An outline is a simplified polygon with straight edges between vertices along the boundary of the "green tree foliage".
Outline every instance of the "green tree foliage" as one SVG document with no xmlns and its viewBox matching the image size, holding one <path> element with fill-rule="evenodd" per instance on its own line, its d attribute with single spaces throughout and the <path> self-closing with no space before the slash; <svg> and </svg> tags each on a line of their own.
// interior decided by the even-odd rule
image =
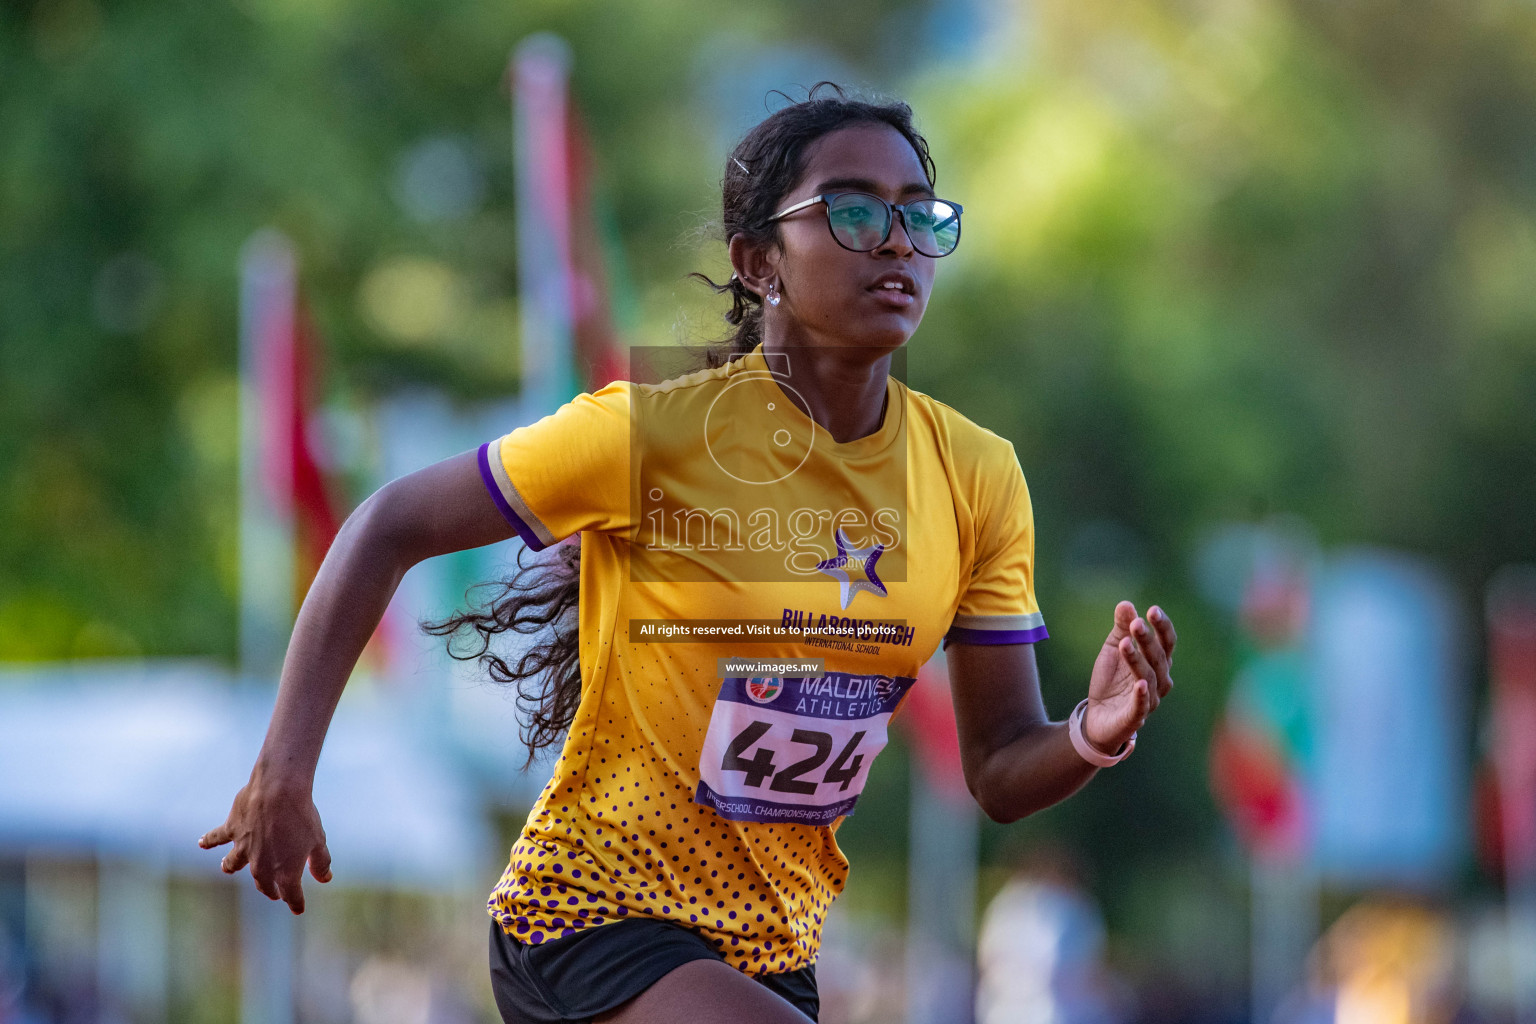
<svg viewBox="0 0 1536 1024">
<path fill-rule="evenodd" d="M 831 32 L 868 49 L 879 36 L 850 30 L 873 9 L 867 2 L 812 22 L 808 2 L 755 5 L 730 14 L 702 0 L 593 5 L 250 0 L 155 4 L 96 0 L 26 0 L 0 9 L 0 459 L 6 503 L 0 540 L 0 659 L 148 653 L 233 657 L 235 647 L 237 262 L 242 242 L 268 224 L 295 239 L 306 293 L 330 347 L 331 383 L 365 405 L 368 392 L 409 383 L 429 383 L 472 398 L 516 389 L 515 233 L 506 63 L 512 44 L 533 31 L 555 30 L 573 44 L 576 98 L 596 147 L 596 172 L 650 296 L 651 327 L 668 333 L 684 273 L 695 268 L 692 230 L 708 219 L 720 154 L 710 152 L 704 67 L 695 55 Z M 449 137 L 479 162 L 484 199 L 462 216 L 422 224 L 394 199 L 403 156 L 424 140 Z"/>
<path fill-rule="evenodd" d="M 1169 853 L 1208 845 L 1214 818 L 1204 779 L 1206 740 L 1229 676 L 1223 626 L 1195 602 L 1189 569 L 1200 535 L 1214 523 L 1288 512 L 1305 516 L 1326 543 L 1392 544 L 1430 557 L 1455 579 L 1470 610 L 1497 565 L 1536 557 L 1536 277 L 1536 10 L 1521 4 L 1108 3 L 1038 0 L 988 66 L 928 74 L 916 92 L 941 160 L 941 192 L 966 204 L 966 241 L 945 266 L 913 358 L 931 390 L 1015 441 L 1034 494 L 1040 538 L 1040 594 L 1056 640 L 1041 647 L 1050 704 L 1060 714 L 1073 704 L 1116 595 L 1168 602 L 1192 643 L 1180 654 L 1178 714 L 1162 717 L 1137 754 L 1157 767 L 1100 780 L 1068 812 L 1069 830 L 1104 863 L 1124 863 L 1115 838 L 1141 825 L 1161 840 L 1143 853 L 1149 880 Z"/>
</svg>

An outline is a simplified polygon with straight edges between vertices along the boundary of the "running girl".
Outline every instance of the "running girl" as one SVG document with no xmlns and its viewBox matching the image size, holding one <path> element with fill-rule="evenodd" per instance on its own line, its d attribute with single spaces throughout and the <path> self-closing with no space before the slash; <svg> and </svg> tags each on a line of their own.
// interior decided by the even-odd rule
<svg viewBox="0 0 1536 1024">
<path fill-rule="evenodd" d="M 849 870 L 834 833 L 855 804 L 901 700 L 941 642 L 947 655 L 967 784 L 988 816 L 1010 822 L 1061 800 L 1132 750 L 1137 732 L 1170 689 L 1174 625 L 1156 605 L 1142 618 L 1128 601 L 1105 613 L 1111 628 L 1069 721 L 1052 722 L 1043 707 L 1032 645 L 1047 636 L 1033 588 L 1034 524 L 1024 477 L 1011 443 L 891 376 L 891 359 L 917 332 L 942 258 L 960 243 L 962 206 L 936 195 L 933 163 L 904 103 L 874 104 L 813 92 L 752 129 L 725 161 L 723 208 L 734 335 L 701 369 L 652 384 L 616 381 L 494 441 L 384 486 L 352 515 L 326 558 L 296 622 L 266 743 L 226 822 L 201 840 L 205 848 L 232 842 L 223 870 L 250 868 L 257 889 L 303 912 L 302 869 L 327 882 L 331 863 L 310 786 L 327 726 L 352 667 L 405 570 L 423 558 L 519 536 L 535 551 L 580 536 L 537 574 L 515 576 L 489 608 L 456 616 L 434 630 L 466 636 L 497 679 L 529 685 L 537 707 L 527 739 L 536 747 L 564 737 L 561 754 L 490 898 L 492 986 L 507 1021 L 803 1021 L 818 1014 L 814 969 L 823 921 Z M 563 622 L 570 610 L 577 625 L 512 665 L 485 646 L 498 633 Z M 680 641 L 645 628 L 705 623 L 773 625 L 774 639 L 737 642 L 726 632 Z M 820 662 L 815 671 L 772 671 L 778 659 Z M 768 670 L 734 673 L 725 661 L 767 660 Z"/>
</svg>

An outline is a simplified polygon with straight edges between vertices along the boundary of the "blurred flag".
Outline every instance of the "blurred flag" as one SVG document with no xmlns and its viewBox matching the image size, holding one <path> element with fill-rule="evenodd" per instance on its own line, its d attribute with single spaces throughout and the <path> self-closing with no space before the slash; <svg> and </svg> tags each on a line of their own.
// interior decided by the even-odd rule
<svg viewBox="0 0 1536 1024">
<path fill-rule="evenodd" d="M 1240 839 L 1256 856 L 1273 861 L 1296 862 L 1304 857 L 1309 841 L 1309 811 L 1305 780 L 1312 751 L 1305 658 L 1301 646 L 1308 616 L 1307 581 L 1302 567 L 1290 565 L 1261 566 L 1250 579 L 1242 606 L 1243 629 L 1252 651 L 1234 681 L 1225 713 L 1216 728 L 1209 757 L 1212 790 Z"/>
<path fill-rule="evenodd" d="M 579 387 L 593 389 L 626 375 L 613 327 L 610 281 L 622 277 L 617 244 L 595 216 L 592 149 L 568 91 L 570 51 L 560 37 L 540 32 L 522 41 L 512 55 L 513 102 L 522 337 L 523 393 L 530 418 L 537 418 L 573 397 Z"/>
<path fill-rule="evenodd" d="M 1487 603 L 1492 710 L 1489 735 L 1491 744 L 1482 773 L 1479 804 L 1483 853 L 1490 866 L 1514 883 L 1536 874 L 1536 568 L 1520 567 L 1503 570 L 1490 586 Z"/>
<path fill-rule="evenodd" d="M 627 363 L 622 354 L 615 323 L 615 314 L 624 319 L 629 302 L 620 244 L 609 218 L 600 216 L 599 195 L 593 176 L 593 154 L 584 125 L 574 107 L 570 111 L 568 139 L 572 205 L 572 302 L 576 366 L 587 388 L 592 391 L 627 375 Z"/>
<path fill-rule="evenodd" d="M 291 244 L 276 231 L 259 232 L 245 248 L 242 260 L 242 403 L 242 465 L 257 471 L 243 473 L 242 516 L 242 635 L 251 622 L 259 650 L 242 639 L 243 660 L 247 671 L 266 676 L 279 668 L 292 620 L 347 512 L 327 480 L 324 444 L 325 426 L 319 403 L 319 371 L 323 346 L 301 295 Z M 365 650 L 362 665 L 375 673 L 388 669 L 388 612 Z"/>
<path fill-rule="evenodd" d="M 317 395 L 319 391 L 318 340 L 308 308 L 301 298 L 295 307 L 289 374 L 292 397 L 283 403 L 291 417 L 286 430 L 266 439 L 268 445 L 288 443 L 290 447 L 291 486 L 295 539 L 297 600 L 301 601 L 336 535 L 343 515 L 328 486 L 322 466 L 323 461 L 320 446 L 324 444 L 323 421 L 318 412 Z"/>
</svg>

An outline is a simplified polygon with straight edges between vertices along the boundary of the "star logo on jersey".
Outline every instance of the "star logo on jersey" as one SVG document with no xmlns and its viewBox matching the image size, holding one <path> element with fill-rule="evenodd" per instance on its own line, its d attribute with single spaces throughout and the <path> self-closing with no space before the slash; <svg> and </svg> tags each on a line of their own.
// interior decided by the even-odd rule
<svg viewBox="0 0 1536 1024">
<path fill-rule="evenodd" d="M 875 572 L 876 562 L 885 549 L 882 542 L 867 548 L 854 548 L 840 528 L 836 534 L 838 552 L 836 556 L 817 563 L 816 570 L 830 576 L 839 582 L 841 607 L 847 609 L 855 595 L 863 589 L 879 596 L 887 596 L 887 589 Z"/>
</svg>

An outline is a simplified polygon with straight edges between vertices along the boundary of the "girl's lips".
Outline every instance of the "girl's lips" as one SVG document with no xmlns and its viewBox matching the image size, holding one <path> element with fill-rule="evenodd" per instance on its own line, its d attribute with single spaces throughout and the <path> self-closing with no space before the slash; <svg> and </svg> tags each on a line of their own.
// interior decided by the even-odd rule
<svg viewBox="0 0 1536 1024">
<path fill-rule="evenodd" d="M 903 308 L 910 307 L 915 301 L 915 296 L 903 290 L 879 287 L 868 290 L 874 294 L 878 301 L 892 308 Z"/>
</svg>

